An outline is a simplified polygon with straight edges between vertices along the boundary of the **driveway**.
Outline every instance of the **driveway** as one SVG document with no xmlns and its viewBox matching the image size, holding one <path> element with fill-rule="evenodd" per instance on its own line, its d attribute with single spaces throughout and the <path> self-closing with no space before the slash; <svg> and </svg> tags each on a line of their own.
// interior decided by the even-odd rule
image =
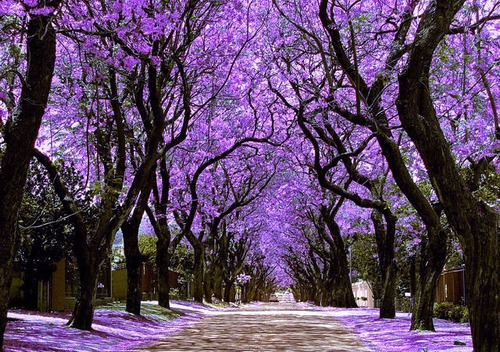
<svg viewBox="0 0 500 352">
<path fill-rule="evenodd" d="M 167 337 L 159 343 L 143 350 L 154 351 L 374 351 L 362 344 L 358 337 L 347 329 L 341 322 L 335 320 L 328 312 L 311 310 L 299 303 L 260 303 L 237 308 L 207 312 L 206 316 L 193 325 Z"/>
</svg>

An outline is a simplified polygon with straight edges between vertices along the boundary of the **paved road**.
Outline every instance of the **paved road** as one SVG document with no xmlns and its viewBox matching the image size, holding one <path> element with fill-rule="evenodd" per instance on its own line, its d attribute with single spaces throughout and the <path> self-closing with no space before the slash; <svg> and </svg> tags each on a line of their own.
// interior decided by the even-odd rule
<svg viewBox="0 0 500 352">
<path fill-rule="evenodd" d="M 148 351 L 373 351 L 363 345 L 357 336 L 346 329 L 344 325 L 325 312 L 310 310 L 299 304 L 291 303 L 269 303 L 267 304 L 257 304 L 244 307 L 212 312 L 190 327 L 169 336 L 163 341 L 154 346 L 147 348 Z"/>
</svg>

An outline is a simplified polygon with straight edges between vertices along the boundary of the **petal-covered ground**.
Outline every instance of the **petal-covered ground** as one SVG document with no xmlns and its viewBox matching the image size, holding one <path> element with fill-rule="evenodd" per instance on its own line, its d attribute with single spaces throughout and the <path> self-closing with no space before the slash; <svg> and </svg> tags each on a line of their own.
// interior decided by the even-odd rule
<svg viewBox="0 0 500 352">
<path fill-rule="evenodd" d="M 341 321 L 358 334 L 361 339 L 366 345 L 370 345 L 379 351 L 389 352 L 404 351 L 414 352 L 429 351 L 472 352 L 472 340 L 469 324 L 459 324 L 440 319 L 434 319 L 435 332 L 425 331 L 409 331 L 411 323 L 411 315 L 407 313 L 397 313 L 396 319 L 378 319 L 379 309 L 341 309 L 329 308 L 335 318 Z"/>
<path fill-rule="evenodd" d="M 171 305 L 172 311 L 158 307 L 157 302 L 143 302 L 141 317 L 125 312 L 123 304 L 96 309 L 92 331 L 83 331 L 65 326 L 71 313 L 43 313 L 20 310 L 10 310 L 8 316 L 9 320 L 5 337 L 5 351 L 124 351 L 153 343 L 169 334 L 189 326 L 204 316 L 204 313 L 208 312 L 214 308 L 197 304 L 192 302 L 180 302 L 174 301 Z"/>
<path fill-rule="evenodd" d="M 157 341 L 165 340 L 165 336 L 191 326 L 205 316 L 219 315 L 216 308 L 190 302 L 176 301 L 172 302 L 172 311 L 158 307 L 156 302 L 151 302 L 143 302 L 142 317 L 138 317 L 123 311 L 123 304 L 114 305 L 96 310 L 93 328 L 90 332 L 73 329 L 65 325 L 69 317 L 70 313 L 41 313 L 19 310 L 9 311 L 9 321 L 5 338 L 5 351 L 123 351 L 144 348 L 155 345 Z M 352 332 L 358 336 L 367 348 L 376 351 L 435 351 L 472 352 L 472 344 L 469 325 L 465 324 L 456 324 L 435 318 L 436 332 L 427 332 L 409 331 L 410 315 L 406 313 L 398 313 L 396 319 L 378 319 L 378 309 L 346 309 L 314 307 L 301 303 L 296 308 L 310 315 L 311 311 L 322 310 L 322 314 L 344 323 Z M 296 348 L 289 346 L 289 350 L 300 351 L 300 347 Z M 276 303 L 276 309 L 285 308 Z M 458 342 L 465 343 L 465 346 L 455 344 Z M 240 313 L 252 314 L 251 311 Z M 240 347 L 245 351 L 245 346 Z"/>
</svg>

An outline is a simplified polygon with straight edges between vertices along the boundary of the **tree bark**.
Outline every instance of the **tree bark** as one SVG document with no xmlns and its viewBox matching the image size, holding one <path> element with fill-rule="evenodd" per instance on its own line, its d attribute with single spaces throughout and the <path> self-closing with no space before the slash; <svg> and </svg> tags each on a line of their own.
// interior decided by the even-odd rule
<svg viewBox="0 0 500 352">
<path fill-rule="evenodd" d="M 352 286 L 349 274 L 347 258 L 344 241 L 342 239 L 339 226 L 329 214 L 325 212 L 325 208 L 322 209 L 322 214 L 327 226 L 334 245 L 331 245 L 332 255 L 330 266 L 331 266 L 331 271 L 334 276 L 332 282 L 332 287 L 328 288 L 331 294 L 331 305 L 335 307 L 356 308 L 358 307 L 355 301 L 352 289 Z"/>
<path fill-rule="evenodd" d="M 55 65 L 56 53 L 56 34 L 51 23 L 52 15 L 30 15 L 26 36 L 27 40 L 27 68 L 19 102 L 11 118 L 6 122 L 3 134 L 5 146 L 5 151 L 0 160 L 0 349 L 3 348 L 4 334 L 7 322 L 7 314 L 10 288 L 12 280 L 13 261 L 18 238 L 17 220 L 30 160 L 33 154 L 34 145 L 47 103 Z M 50 1 L 50 5 L 55 9 L 59 6 L 60 1 Z"/>
<path fill-rule="evenodd" d="M 382 274 L 383 290 L 379 315 L 380 318 L 388 318 L 392 319 L 395 318 L 396 310 L 395 305 L 397 282 L 397 273 L 398 271 L 396 263 L 394 261 L 386 267 L 383 276 Z"/>
<path fill-rule="evenodd" d="M 223 286 L 222 282 L 223 280 L 223 271 L 221 265 L 217 262 L 213 264 L 215 265 L 214 272 L 214 297 L 218 299 L 218 300 L 222 300 L 222 296 Z"/>
<path fill-rule="evenodd" d="M 127 271 L 127 294 L 126 311 L 139 316 L 141 311 L 142 291 L 142 275 L 141 268 L 144 258 L 140 252 L 138 239 L 140 226 L 147 206 L 154 178 L 151 176 L 149 185 L 145 186 L 140 195 L 135 208 L 132 213 L 121 225 L 124 241 L 124 247 Z M 153 168 L 152 174 L 156 171 Z"/>
<path fill-rule="evenodd" d="M 84 259 L 77 255 L 79 278 L 80 282 L 79 283 L 78 298 L 77 296 L 76 304 L 71 317 L 67 324 L 68 326 L 83 330 L 91 330 L 93 319 L 97 289 L 99 268 L 101 266 L 96 263 L 100 262 L 94 253 L 92 256 Z"/>
<path fill-rule="evenodd" d="M 395 307 L 395 303 L 397 280 L 397 266 L 395 262 L 394 251 L 395 232 L 396 218 L 390 214 L 384 214 L 384 217 L 386 221 L 384 226 L 383 218 L 383 214 L 378 211 L 373 209 L 371 216 L 375 230 L 375 234 L 378 252 L 378 260 L 381 274 L 382 290 L 382 295 L 379 318 L 395 318 L 396 311 Z"/>
<path fill-rule="evenodd" d="M 205 270 L 204 279 L 204 296 L 207 303 L 212 303 L 212 291 L 213 273 L 213 269 L 209 267 Z"/>
<path fill-rule="evenodd" d="M 203 288 L 204 266 L 204 262 L 205 258 L 204 251 L 204 247 L 202 243 L 198 243 L 193 245 L 194 251 L 194 271 L 193 292 L 194 300 L 197 302 L 203 303 Z"/>
<path fill-rule="evenodd" d="M 234 282 L 230 280 L 225 280 L 224 291 L 224 302 L 228 303 L 233 302 L 235 301 L 234 296 L 235 298 L 234 286 Z"/>
<path fill-rule="evenodd" d="M 121 227 L 124 240 L 124 247 L 126 263 L 127 277 L 127 292 L 126 311 L 139 316 L 141 312 L 142 288 L 142 277 L 141 273 L 142 257 L 139 249 L 138 240 L 138 235 L 140 223 L 129 219 L 123 223 Z"/>
<path fill-rule="evenodd" d="M 498 228 L 498 213 L 495 217 L 487 210 L 478 206 L 478 220 L 484 219 L 484 223 L 480 224 L 472 232 L 475 238 L 466 242 L 465 259 L 466 300 L 469 311 L 469 317 L 472 333 L 474 351 L 500 351 L 500 294 L 500 280 L 499 276 L 500 268 L 499 262 L 500 244 L 500 232 Z"/>
<path fill-rule="evenodd" d="M 170 260 L 169 243 L 163 237 L 159 237 L 156 245 L 157 251 L 156 261 L 158 272 L 158 304 L 162 307 L 170 309 L 170 298 L 169 293 L 170 289 L 169 280 L 169 272 Z"/>
<path fill-rule="evenodd" d="M 439 233 L 428 236 L 422 239 L 421 245 L 419 265 L 415 273 L 415 288 L 414 303 L 411 322 L 411 330 L 426 330 L 435 331 L 433 323 L 433 310 L 435 298 L 435 293 L 438 285 L 439 277 L 442 271 L 446 261 L 447 247 L 447 235 L 444 230 Z"/>
</svg>

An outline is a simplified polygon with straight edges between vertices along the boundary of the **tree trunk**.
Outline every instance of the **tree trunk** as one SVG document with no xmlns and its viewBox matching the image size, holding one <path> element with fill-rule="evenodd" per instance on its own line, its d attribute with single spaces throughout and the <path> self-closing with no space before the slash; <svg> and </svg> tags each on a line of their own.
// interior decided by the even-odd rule
<svg viewBox="0 0 500 352">
<path fill-rule="evenodd" d="M 236 302 L 236 288 L 234 284 L 234 282 L 233 282 L 230 288 L 230 302 Z"/>
<path fill-rule="evenodd" d="M 382 297 L 379 315 L 380 318 L 395 318 L 396 311 L 395 307 L 395 303 L 397 280 L 397 266 L 394 257 L 394 250 L 395 232 L 396 218 L 390 213 L 383 214 L 377 210 L 373 210 L 371 214 L 371 218 L 374 225 L 379 261 L 379 265 L 381 274 L 382 290 Z M 383 220 L 385 218 L 385 225 Z"/>
<path fill-rule="evenodd" d="M 334 258 L 332 258 L 331 269 L 333 273 L 334 277 L 332 278 L 330 287 L 324 288 L 329 297 L 328 303 L 333 307 L 356 308 L 358 307 L 355 301 L 352 289 L 352 285 L 350 280 L 347 260 L 344 248 L 336 249 Z"/>
<path fill-rule="evenodd" d="M 203 303 L 203 287 L 204 265 L 204 251 L 203 244 L 197 244 L 193 246 L 194 248 L 194 273 L 193 292 L 194 300 L 197 302 Z"/>
<path fill-rule="evenodd" d="M 140 222 L 139 223 L 127 220 L 127 221 L 123 223 L 121 227 L 124 240 L 124 247 L 127 272 L 127 292 L 126 311 L 139 316 L 141 311 L 142 291 L 142 277 L 141 272 L 142 256 L 139 249 L 138 242 L 138 234 Z"/>
<path fill-rule="evenodd" d="M 466 302 L 469 309 L 469 317 L 472 333 L 474 351 L 500 351 L 500 345 L 500 258 L 500 236 L 498 216 L 484 217 L 485 221 L 474 229 L 477 236 L 474 243 L 470 243 L 464 250 L 465 260 Z M 484 210 L 479 208 L 479 212 L 483 215 L 487 214 Z"/>
<path fill-rule="evenodd" d="M 156 260 L 158 271 L 158 304 L 162 307 L 170 309 L 170 300 L 169 293 L 170 289 L 169 282 L 169 272 L 170 258 L 169 245 L 163 238 L 159 237 L 156 246 L 157 251 Z"/>
<path fill-rule="evenodd" d="M 99 266 L 94 260 L 86 260 L 84 264 L 80 259 L 78 263 L 80 284 L 76 304 L 71 317 L 67 324 L 68 326 L 83 330 L 91 330 L 94 314 L 98 280 Z"/>
<path fill-rule="evenodd" d="M 234 302 L 234 294 L 235 296 L 234 289 L 234 285 L 232 281 L 225 281 L 224 294 L 224 301 L 227 303 Z"/>
<path fill-rule="evenodd" d="M 331 277 L 332 287 L 327 288 L 331 294 L 331 303 L 333 307 L 358 308 L 354 297 L 349 273 L 348 264 L 344 241 L 341 236 L 340 229 L 338 225 L 333 218 L 326 213 L 326 209 L 322 208 L 322 215 L 328 228 L 332 241 L 330 242 L 331 256 L 330 270 L 329 279 Z"/>
<path fill-rule="evenodd" d="M 446 261 L 447 247 L 447 235 L 444 230 L 439 234 L 434 234 L 424 238 L 420 244 L 420 258 L 418 269 L 415 273 L 415 287 L 416 291 L 414 297 L 414 304 L 412 313 L 411 326 L 410 330 L 426 330 L 435 331 L 433 323 L 433 310 L 435 298 L 435 293 L 438 285 L 439 277 Z"/>
<path fill-rule="evenodd" d="M 249 303 L 249 293 L 250 289 L 249 286 L 251 286 L 247 283 L 246 283 L 241 286 L 241 302 L 244 303 Z"/>
<path fill-rule="evenodd" d="M 0 347 L 4 346 L 3 345 L 3 338 L 5 330 L 7 323 L 7 313 L 8 309 L 9 297 L 10 288 L 12 280 L 12 259 L 9 261 L 4 260 L 4 258 L 1 258 L 0 275 L 0 315 Z M 1 248 L 2 252 L 1 254 L 3 257 L 5 248 Z M 6 244 L 2 243 L 1 245 L 2 247 Z M 10 254 L 13 258 L 14 253 Z M 2 231 L 5 229 L 1 229 Z"/>
<path fill-rule="evenodd" d="M 52 15 L 30 15 L 26 36 L 27 40 L 27 68 L 18 105 L 12 115 L 12 119 L 7 121 L 3 134 L 5 147 L 5 151 L 0 160 L 0 349 L 3 349 L 3 338 L 7 322 L 7 314 L 9 299 L 9 293 L 12 281 L 13 261 L 18 238 L 17 220 L 30 160 L 33 154 L 33 148 L 49 96 L 56 57 L 56 34 L 52 26 Z M 53 1 L 52 7 L 56 9 L 59 5 L 59 1 Z"/>
<path fill-rule="evenodd" d="M 151 171 L 150 183 L 142 189 L 136 205 L 132 213 L 121 225 L 124 241 L 124 247 L 127 272 L 127 294 L 126 311 L 139 316 L 141 311 L 142 291 L 142 275 L 141 268 L 144 259 L 140 251 L 138 238 L 139 234 L 139 230 L 150 195 L 153 182 L 155 169 Z"/>
<path fill-rule="evenodd" d="M 77 301 L 77 305 L 68 323 L 72 327 L 85 330 L 90 330 L 92 324 L 99 269 L 109 257 L 114 237 L 126 214 L 122 214 L 123 218 L 120 217 L 114 218 L 115 213 L 111 209 L 112 202 L 106 202 L 108 203 L 104 210 L 98 214 L 93 214 L 99 218 L 97 228 L 90 229 L 77 205 L 73 200 L 64 184 L 62 183 L 56 168 L 49 158 L 39 151 L 35 150 L 34 155 L 44 166 L 51 177 L 56 192 L 67 213 L 71 215 L 71 219 L 74 227 L 74 250 L 77 261 L 80 280 L 79 291 Z"/>
<path fill-rule="evenodd" d="M 204 296 L 207 303 L 212 303 L 212 284 L 213 274 L 212 276 L 213 271 L 211 268 L 207 268 L 207 269 L 204 275 Z"/>
<path fill-rule="evenodd" d="M 214 295 L 217 299 L 222 300 L 222 296 L 223 286 L 222 282 L 223 280 L 223 271 L 221 267 L 218 263 L 215 263 L 214 274 Z"/>
<path fill-rule="evenodd" d="M 383 279 L 383 292 L 380 309 L 379 316 L 380 319 L 384 318 L 388 318 L 392 319 L 395 318 L 396 311 L 395 304 L 396 293 L 397 283 L 397 274 L 398 270 L 395 261 L 385 268 L 385 273 L 382 275 Z"/>
<path fill-rule="evenodd" d="M 424 269 L 423 272 L 418 275 L 417 282 L 417 289 L 414 298 L 414 305 L 412 313 L 411 325 L 410 330 L 424 330 L 435 331 L 433 323 L 433 308 L 437 285 L 440 273 L 434 270 Z"/>
</svg>

